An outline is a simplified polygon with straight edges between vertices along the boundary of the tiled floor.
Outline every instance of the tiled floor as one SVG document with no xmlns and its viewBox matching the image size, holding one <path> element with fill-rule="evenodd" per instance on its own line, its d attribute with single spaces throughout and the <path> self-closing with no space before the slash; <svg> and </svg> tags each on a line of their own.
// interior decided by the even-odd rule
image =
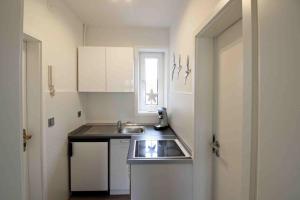
<svg viewBox="0 0 300 200">
<path fill-rule="evenodd" d="M 69 200 L 130 200 L 130 196 L 126 196 L 128 195 L 124 196 L 114 196 L 98 197 L 100 196 L 96 197 L 73 197 Z"/>
</svg>

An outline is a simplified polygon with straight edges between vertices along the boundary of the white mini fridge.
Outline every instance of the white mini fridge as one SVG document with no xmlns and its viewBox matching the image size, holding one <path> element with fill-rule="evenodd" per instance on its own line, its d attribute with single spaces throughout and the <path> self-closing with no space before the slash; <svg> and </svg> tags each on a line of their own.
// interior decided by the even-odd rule
<svg viewBox="0 0 300 200">
<path fill-rule="evenodd" d="M 109 142 L 72 142 L 72 155 L 70 159 L 70 188 L 71 192 L 100 192 L 109 190 L 109 182 L 108 159 L 108 154 Z"/>
</svg>

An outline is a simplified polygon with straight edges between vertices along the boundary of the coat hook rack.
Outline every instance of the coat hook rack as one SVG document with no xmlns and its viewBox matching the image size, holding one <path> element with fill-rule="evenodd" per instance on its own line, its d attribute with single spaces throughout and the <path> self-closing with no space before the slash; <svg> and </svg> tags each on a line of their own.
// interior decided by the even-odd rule
<svg viewBox="0 0 300 200">
<path fill-rule="evenodd" d="M 55 88 L 53 82 L 53 67 L 52 65 L 48 65 L 48 86 L 50 94 L 51 97 L 55 96 Z"/>
</svg>

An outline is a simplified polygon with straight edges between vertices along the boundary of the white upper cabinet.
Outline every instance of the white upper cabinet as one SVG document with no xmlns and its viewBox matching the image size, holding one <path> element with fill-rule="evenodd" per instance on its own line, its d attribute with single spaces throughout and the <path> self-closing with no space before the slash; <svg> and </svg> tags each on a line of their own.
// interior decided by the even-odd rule
<svg viewBox="0 0 300 200">
<path fill-rule="evenodd" d="M 81 92 L 134 92 L 134 53 L 133 48 L 129 47 L 78 47 L 78 91 Z"/>
<path fill-rule="evenodd" d="M 134 55 L 133 48 L 127 47 L 107 47 L 106 49 L 106 53 L 107 75 L 107 91 L 112 92 L 134 92 Z"/>
<path fill-rule="evenodd" d="M 81 92 L 105 92 L 106 90 L 106 68 L 105 47 L 79 47 L 78 50 L 78 91 Z"/>
</svg>

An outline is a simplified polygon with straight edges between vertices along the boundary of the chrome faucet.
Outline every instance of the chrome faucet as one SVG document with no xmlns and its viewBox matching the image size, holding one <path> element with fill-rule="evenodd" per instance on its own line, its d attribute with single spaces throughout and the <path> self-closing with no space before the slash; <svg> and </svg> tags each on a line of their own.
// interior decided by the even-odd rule
<svg viewBox="0 0 300 200">
<path fill-rule="evenodd" d="M 117 122 L 117 128 L 118 132 L 121 132 L 122 128 L 122 121 L 120 120 L 118 121 Z"/>
</svg>

